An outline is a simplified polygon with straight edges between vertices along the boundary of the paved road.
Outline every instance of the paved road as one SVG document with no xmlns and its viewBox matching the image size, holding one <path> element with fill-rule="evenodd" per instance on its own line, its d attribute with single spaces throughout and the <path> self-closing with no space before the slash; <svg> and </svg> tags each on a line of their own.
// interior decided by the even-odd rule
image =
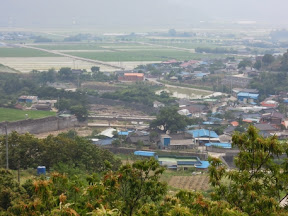
<svg viewBox="0 0 288 216">
<path fill-rule="evenodd" d="M 89 58 L 84 58 L 67 54 L 52 50 L 49 50 L 41 48 L 31 46 L 20 44 L 13 44 L 13 46 L 27 48 L 38 50 L 45 52 L 46 52 L 62 56 L 70 58 L 77 60 L 86 61 L 84 62 L 94 63 L 100 65 L 111 67 L 116 69 L 125 70 L 125 68 L 109 63 L 97 60 L 87 59 Z"/>
</svg>

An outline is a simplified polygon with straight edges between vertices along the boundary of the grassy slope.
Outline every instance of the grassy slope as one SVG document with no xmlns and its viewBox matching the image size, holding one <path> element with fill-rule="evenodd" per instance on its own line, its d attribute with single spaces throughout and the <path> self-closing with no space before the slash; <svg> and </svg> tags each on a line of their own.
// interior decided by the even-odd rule
<svg viewBox="0 0 288 216">
<path fill-rule="evenodd" d="M 55 112 L 43 111 L 32 111 L 24 110 L 26 111 L 21 110 L 4 108 L 0 108 L 0 122 L 7 121 L 11 121 L 24 120 L 25 118 L 25 114 L 28 114 L 28 116 L 30 119 L 34 119 L 46 117 L 51 116 L 55 116 L 56 114 Z"/>
</svg>

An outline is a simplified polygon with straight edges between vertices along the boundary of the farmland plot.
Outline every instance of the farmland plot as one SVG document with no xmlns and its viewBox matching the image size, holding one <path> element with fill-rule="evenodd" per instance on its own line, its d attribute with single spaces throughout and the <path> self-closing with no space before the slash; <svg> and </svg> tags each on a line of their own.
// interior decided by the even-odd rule
<svg viewBox="0 0 288 216">
<path fill-rule="evenodd" d="M 194 176 L 172 176 L 168 182 L 168 185 L 173 187 L 175 188 L 189 190 L 193 190 L 200 191 L 200 190 L 204 191 L 209 189 L 209 176 L 207 175 L 198 175 Z"/>
</svg>

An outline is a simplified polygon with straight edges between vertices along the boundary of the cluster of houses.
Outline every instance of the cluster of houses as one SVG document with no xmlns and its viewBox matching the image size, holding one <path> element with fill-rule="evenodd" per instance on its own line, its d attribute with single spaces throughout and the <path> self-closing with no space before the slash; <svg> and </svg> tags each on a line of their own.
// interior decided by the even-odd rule
<svg viewBox="0 0 288 216">
<path fill-rule="evenodd" d="M 252 124 L 258 129 L 261 136 L 266 137 L 277 135 L 279 140 L 288 138 L 288 121 L 286 109 L 288 105 L 288 92 L 282 92 L 277 95 L 272 95 L 262 101 L 258 89 L 234 88 L 231 95 L 214 95 L 214 97 L 197 99 L 180 99 L 177 101 L 178 105 L 178 113 L 197 120 L 194 125 L 190 125 L 176 133 L 164 133 L 160 131 L 151 131 L 148 127 L 144 129 L 138 129 L 122 130 L 110 129 L 110 135 L 102 139 L 94 140 L 94 143 L 100 145 L 112 145 L 113 140 L 115 140 L 115 131 L 117 132 L 117 138 L 121 137 L 122 141 L 136 147 L 140 143 L 146 148 L 153 149 L 173 151 L 176 152 L 181 151 L 194 152 L 211 152 L 223 153 L 223 159 L 233 167 L 233 158 L 236 154 L 238 150 L 233 148 L 232 143 L 232 136 L 235 131 L 243 132 Z M 166 106 L 156 100 L 153 105 L 156 110 Z M 100 135 L 106 136 L 107 131 Z M 230 155 L 229 151 L 233 152 Z"/>
<path fill-rule="evenodd" d="M 151 64 L 148 68 L 147 64 L 140 69 L 131 70 L 127 71 L 117 71 L 116 73 L 118 76 L 118 81 L 125 82 L 132 82 L 143 81 L 145 80 L 144 76 L 148 78 L 164 78 L 172 82 L 176 82 L 180 81 L 189 84 L 194 84 L 213 74 L 222 74 L 221 78 L 217 84 L 231 88 L 234 87 L 244 88 L 248 86 L 253 77 L 258 76 L 260 72 L 256 69 L 251 67 L 241 68 L 237 68 L 240 60 L 227 58 L 225 59 L 214 59 L 196 60 L 182 61 L 172 60 Z M 157 75 L 151 71 L 151 68 L 155 68 L 153 70 L 157 71 Z M 256 61 L 251 56 L 251 62 Z"/>
<path fill-rule="evenodd" d="M 24 105 L 29 104 L 31 104 L 31 106 L 29 106 L 29 109 L 34 110 L 39 110 L 48 111 L 52 110 L 57 102 L 57 100 L 39 100 L 38 96 L 29 96 L 23 95 L 18 98 L 18 102 L 15 106 L 15 108 L 20 109 L 28 109 L 28 107 Z"/>
</svg>

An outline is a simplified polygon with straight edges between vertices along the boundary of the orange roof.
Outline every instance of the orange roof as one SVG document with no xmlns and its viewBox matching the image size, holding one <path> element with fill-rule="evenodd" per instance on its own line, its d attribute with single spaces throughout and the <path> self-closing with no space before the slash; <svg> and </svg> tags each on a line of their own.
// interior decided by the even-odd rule
<svg viewBox="0 0 288 216">
<path fill-rule="evenodd" d="M 237 126 L 240 124 L 236 121 L 232 121 L 231 124 L 231 125 L 236 127 Z"/>
<path fill-rule="evenodd" d="M 252 120 L 244 119 L 243 122 L 252 123 Z"/>
<path fill-rule="evenodd" d="M 124 73 L 124 76 L 131 76 L 144 77 L 144 74 L 142 73 Z"/>
</svg>

